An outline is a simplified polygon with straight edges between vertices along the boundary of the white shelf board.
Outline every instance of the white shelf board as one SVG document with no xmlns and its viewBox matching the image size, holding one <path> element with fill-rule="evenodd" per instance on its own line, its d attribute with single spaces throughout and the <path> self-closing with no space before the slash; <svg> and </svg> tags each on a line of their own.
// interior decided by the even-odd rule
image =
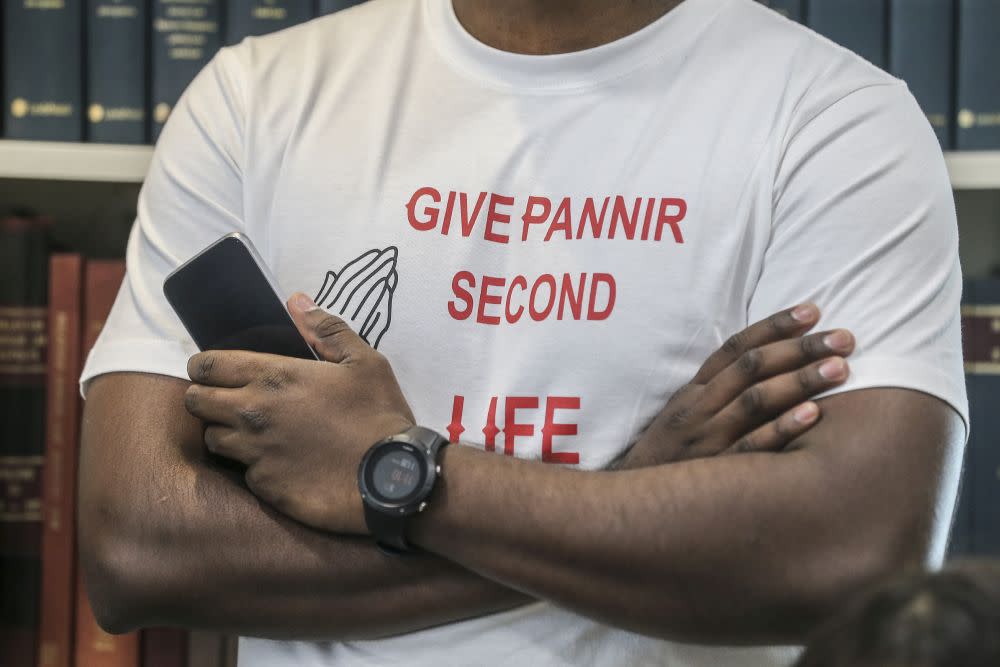
<svg viewBox="0 0 1000 667">
<path fill-rule="evenodd" d="M 144 179 L 152 153 L 152 146 L 0 140 L 0 178 L 38 179 L 140 183 Z M 946 162 L 954 189 L 1000 189 L 1000 151 L 946 152 Z"/>
<path fill-rule="evenodd" d="M 135 145 L 2 140 L 0 144 L 0 178 L 138 183 L 143 181 L 151 159 L 152 147 Z"/>
<path fill-rule="evenodd" d="M 1000 151 L 961 151 L 963 152 L 945 152 L 946 162 L 953 188 L 958 190 L 979 189 L 1000 189 Z"/>
</svg>

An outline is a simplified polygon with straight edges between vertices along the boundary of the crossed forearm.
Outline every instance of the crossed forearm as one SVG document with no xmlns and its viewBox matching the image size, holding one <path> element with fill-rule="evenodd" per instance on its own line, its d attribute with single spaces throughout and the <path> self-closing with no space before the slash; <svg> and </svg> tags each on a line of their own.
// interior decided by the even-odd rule
<svg viewBox="0 0 1000 667">
<path fill-rule="evenodd" d="M 358 639 L 399 634 L 509 608 L 528 601 L 527 597 L 433 556 L 394 558 L 381 555 L 368 539 L 323 534 L 286 519 L 262 505 L 235 482 L 206 467 L 173 480 L 178 496 L 190 499 L 179 522 L 176 505 L 162 515 L 144 516 L 145 545 L 155 550 L 149 556 L 161 559 L 162 571 L 149 573 L 151 590 L 148 624 L 164 623 L 212 629 L 244 635 L 279 638 Z"/>
<path fill-rule="evenodd" d="M 152 625 L 175 625 L 274 638 L 319 639 L 372 638 L 407 632 L 509 608 L 528 602 L 529 598 L 433 556 L 394 558 L 383 556 L 368 539 L 325 534 L 306 527 L 271 510 L 246 490 L 238 476 L 203 459 L 199 426 L 195 420 L 164 406 L 179 406 L 185 383 L 161 379 L 176 395 L 167 401 L 136 377 L 126 376 L 110 396 L 111 384 L 96 383 L 91 392 L 93 403 L 123 405 L 125 395 L 137 401 L 134 414 L 115 420 L 85 419 L 85 444 L 81 460 L 81 551 L 87 586 L 100 622 L 114 632 Z M 128 429 L 129 416 L 144 424 L 142 429 Z M 152 444 L 147 434 L 157 434 Z"/>
<path fill-rule="evenodd" d="M 874 420 L 879 408 L 864 408 L 864 397 L 843 395 L 825 400 L 829 428 L 817 432 L 812 446 L 790 452 L 717 457 L 624 472 L 585 472 L 531 464 L 462 447 L 446 448 L 440 493 L 412 529 L 410 540 L 485 576 L 605 622 L 647 634 L 702 643 L 796 643 L 848 595 L 905 563 L 919 563 L 926 555 L 936 484 L 933 471 L 923 463 L 932 458 L 932 445 L 894 470 L 910 483 L 887 483 L 883 474 L 889 443 L 852 434 L 842 417 L 853 413 Z M 912 427 L 933 433 L 934 422 Z"/>
</svg>

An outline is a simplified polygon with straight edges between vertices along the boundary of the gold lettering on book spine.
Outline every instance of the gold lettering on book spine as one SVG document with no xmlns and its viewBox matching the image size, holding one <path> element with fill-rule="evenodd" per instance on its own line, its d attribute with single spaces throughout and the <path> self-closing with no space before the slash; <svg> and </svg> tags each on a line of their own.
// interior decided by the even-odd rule
<svg viewBox="0 0 1000 667">
<path fill-rule="evenodd" d="M 134 5 L 119 4 L 124 0 L 114 0 L 113 4 L 100 4 L 94 9 L 96 17 L 108 19 L 130 19 L 139 17 L 139 9 Z"/>
<path fill-rule="evenodd" d="M 33 522 L 42 520 L 40 489 L 41 470 L 44 458 L 40 456 L 0 456 L 0 521 L 13 522 Z"/>
<path fill-rule="evenodd" d="M 167 59 L 181 61 L 194 61 L 203 60 L 206 56 L 205 47 L 208 42 L 207 35 L 218 31 L 219 25 L 217 21 L 209 20 L 209 6 L 215 4 L 216 0 L 158 0 L 158 4 L 163 6 L 162 15 L 155 18 L 152 22 L 154 32 L 162 35 L 167 47 Z M 165 101 L 153 100 L 153 120 L 159 124 L 165 123 L 171 108 Z"/>
<path fill-rule="evenodd" d="M 965 305 L 961 307 L 962 325 L 964 341 L 964 366 L 966 374 L 987 375 L 1000 375 L 1000 305 L 984 304 L 986 305 Z"/>
<path fill-rule="evenodd" d="M 0 376 L 21 376 L 24 380 L 37 379 L 45 374 L 45 353 L 48 342 L 47 335 L 47 316 L 45 307 L 0 307 Z"/>
<path fill-rule="evenodd" d="M 23 0 L 23 8 L 30 10 L 60 10 L 65 8 L 65 0 Z"/>
</svg>

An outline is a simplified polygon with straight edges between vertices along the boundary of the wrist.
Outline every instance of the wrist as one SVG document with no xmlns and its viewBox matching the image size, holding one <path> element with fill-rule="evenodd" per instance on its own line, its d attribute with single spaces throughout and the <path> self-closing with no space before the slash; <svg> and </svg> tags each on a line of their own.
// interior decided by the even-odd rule
<svg viewBox="0 0 1000 667">
<path fill-rule="evenodd" d="M 434 551 L 435 544 L 440 544 L 438 537 L 452 529 L 447 523 L 450 517 L 454 517 L 453 506 L 461 487 L 462 479 L 476 458 L 483 456 L 483 452 L 473 447 L 454 443 L 443 449 L 437 460 L 441 470 L 436 485 L 429 497 L 427 508 L 411 518 L 408 528 L 407 538 L 412 544 L 428 551 Z"/>
<path fill-rule="evenodd" d="M 408 552 L 412 549 L 408 537 L 410 523 L 429 506 L 440 478 L 440 460 L 447 448 L 448 441 L 436 431 L 424 427 L 410 426 L 376 442 L 364 454 L 357 471 L 357 490 L 361 501 L 362 517 L 368 532 L 383 551 L 390 553 Z"/>
</svg>

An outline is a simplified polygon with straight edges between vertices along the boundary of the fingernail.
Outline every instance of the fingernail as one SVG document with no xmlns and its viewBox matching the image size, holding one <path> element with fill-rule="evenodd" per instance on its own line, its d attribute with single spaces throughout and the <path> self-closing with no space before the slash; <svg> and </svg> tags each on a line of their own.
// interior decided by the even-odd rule
<svg viewBox="0 0 1000 667">
<path fill-rule="evenodd" d="M 793 417 L 795 421 L 801 424 L 807 424 L 815 420 L 819 412 L 818 407 L 815 403 L 807 402 L 797 407 L 793 412 Z"/>
<path fill-rule="evenodd" d="M 298 293 L 293 296 L 293 302 L 298 310 L 302 312 L 309 312 L 318 308 L 318 307 L 312 299 L 303 293 Z"/>
<path fill-rule="evenodd" d="M 843 379 L 846 375 L 846 362 L 840 358 L 833 358 L 822 363 L 819 368 L 819 373 L 825 380 L 838 380 Z"/>
<path fill-rule="evenodd" d="M 799 305 L 792 310 L 791 315 L 794 320 L 801 322 L 805 322 L 813 320 L 817 312 L 816 306 L 808 302 L 803 304 Z"/>
<path fill-rule="evenodd" d="M 823 344 L 828 348 L 835 351 L 845 351 L 849 349 L 852 343 L 852 336 L 847 330 L 836 330 L 823 338 Z"/>
</svg>

